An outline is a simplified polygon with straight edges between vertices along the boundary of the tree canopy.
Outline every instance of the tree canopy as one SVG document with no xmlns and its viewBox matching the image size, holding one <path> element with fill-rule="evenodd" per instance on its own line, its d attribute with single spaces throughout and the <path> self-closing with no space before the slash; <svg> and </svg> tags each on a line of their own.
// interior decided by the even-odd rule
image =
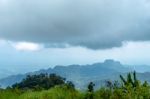
<svg viewBox="0 0 150 99">
<path fill-rule="evenodd" d="M 25 89 L 48 89 L 57 85 L 60 85 L 65 84 L 65 78 L 62 77 L 55 74 L 48 74 L 50 75 L 46 74 L 41 74 L 37 75 L 29 75 L 19 83 L 17 83 L 13 85 L 12 84 L 12 88 Z"/>
</svg>

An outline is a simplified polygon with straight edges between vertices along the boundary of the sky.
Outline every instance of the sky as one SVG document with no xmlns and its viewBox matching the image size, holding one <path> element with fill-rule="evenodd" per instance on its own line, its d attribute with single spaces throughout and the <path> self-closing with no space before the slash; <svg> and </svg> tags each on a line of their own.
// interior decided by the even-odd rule
<svg viewBox="0 0 150 99">
<path fill-rule="evenodd" d="M 83 64 L 91 64 L 97 62 L 102 62 L 106 59 L 112 59 L 117 60 L 124 64 L 128 64 L 137 65 L 145 64 L 150 65 L 150 54 L 149 56 L 150 50 L 150 4 L 149 0 L 0 0 L 0 69 L 18 73 L 36 70 L 43 68 L 53 67 L 56 65 Z"/>
</svg>

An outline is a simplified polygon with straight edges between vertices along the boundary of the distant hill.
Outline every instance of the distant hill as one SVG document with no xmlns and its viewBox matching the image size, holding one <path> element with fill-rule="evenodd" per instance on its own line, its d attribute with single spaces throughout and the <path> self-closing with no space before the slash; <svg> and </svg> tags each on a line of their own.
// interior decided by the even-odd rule
<svg viewBox="0 0 150 99">
<path fill-rule="evenodd" d="M 0 79 L 11 75 L 14 74 L 16 73 L 12 71 L 11 71 L 1 68 L 0 69 Z"/>
<path fill-rule="evenodd" d="M 89 65 L 78 65 L 60 66 L 55 66 L 54 68 L 44 69 L 37 71 L 24 74 L 10 76 L 2 79 L 0 79 L 0 84 L 2 87 L 6 87 L 11 85 L 17 82 L 19 82 L 28 75 L 44 73 L 49 73 L 47 74 L 55 73 L 61 76 L 66 78 L 67 80 L 71 81 L 75 84 L 78 89 L 82 89 L 83 88 L 91 81 L 92 81 L 98 86 L 102 86 L 106 80 L 116 80 L 118 79 L 120 74 L 126 74 L 126 73 L 134 70 L 135 69 L 136 71 L 135 67 L 133 68 L 130 67 L 132 66 L 126 66 L 121 64 L 120 62 L 112 60 L 106 60 L 105 62 L 101 63 L 97 63 Z M 150 82 L 150 73 L 148 72 L 144 72 L 146 73 L 138 73 L 138 76 L 140 80 L 146 80 Z M 146 67 L 149 68 L 150 68 L 150 67 Z M 146 69 L 149 70 L 150 70 L 150 69 Z M 140 68 L 142 68 L 141 66 Z"/>
</svg>

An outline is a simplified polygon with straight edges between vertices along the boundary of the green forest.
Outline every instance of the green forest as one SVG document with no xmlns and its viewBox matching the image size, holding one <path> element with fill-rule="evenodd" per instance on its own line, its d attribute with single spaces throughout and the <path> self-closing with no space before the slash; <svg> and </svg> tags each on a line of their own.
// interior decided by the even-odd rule
<svg viewBox="0 0 150 99">
<path fill-rule="evenodd" d="M 88 89 L 86 91 L 78 90 L 76 89 L 74 84 L 70 81 L 66 81 L 66 79 L 58 75 L 54 74 L 45 74 L 33 75 L 29 75 L 19 83 L 17 83 L 5 89 L 0 89 L 0 99 L 150 99 L 150 86 L 147 81 L 143 82 L 137 79 L 136 72 L 134 71 L 135 72 L 128 73 L 126 77 L 120 75 L 120 80 L 116 81 L 105 81 L 105 86 L 100 87 L 98 90 L 95 90 L 95 85 L 93 82 L 89 82 L 86 89 Z"/>
</svg>

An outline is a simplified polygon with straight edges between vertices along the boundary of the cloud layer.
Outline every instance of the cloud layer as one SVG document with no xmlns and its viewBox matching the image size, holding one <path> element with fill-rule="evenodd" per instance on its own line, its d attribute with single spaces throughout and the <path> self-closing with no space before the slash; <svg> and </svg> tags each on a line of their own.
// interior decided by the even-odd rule
<svg viewBox="0 0 150 99">
<path fill-rule="evenodd" d="M 149 9 L 150 11 L 150 5 L 148 0 L 89 0 L 18 0 L 0 0 L 0 38 L 19 42 L 26 42 L 43 43 L 47 47 L 65 47 L 66 45 L 75 46 L 81 46 L 86 47 L 92 49 L 101 49 L 108 48 L 117 47 L 121 46 L 123 41 L 141 41 L 150 40 L 150 14 Z"/>
</svg>

